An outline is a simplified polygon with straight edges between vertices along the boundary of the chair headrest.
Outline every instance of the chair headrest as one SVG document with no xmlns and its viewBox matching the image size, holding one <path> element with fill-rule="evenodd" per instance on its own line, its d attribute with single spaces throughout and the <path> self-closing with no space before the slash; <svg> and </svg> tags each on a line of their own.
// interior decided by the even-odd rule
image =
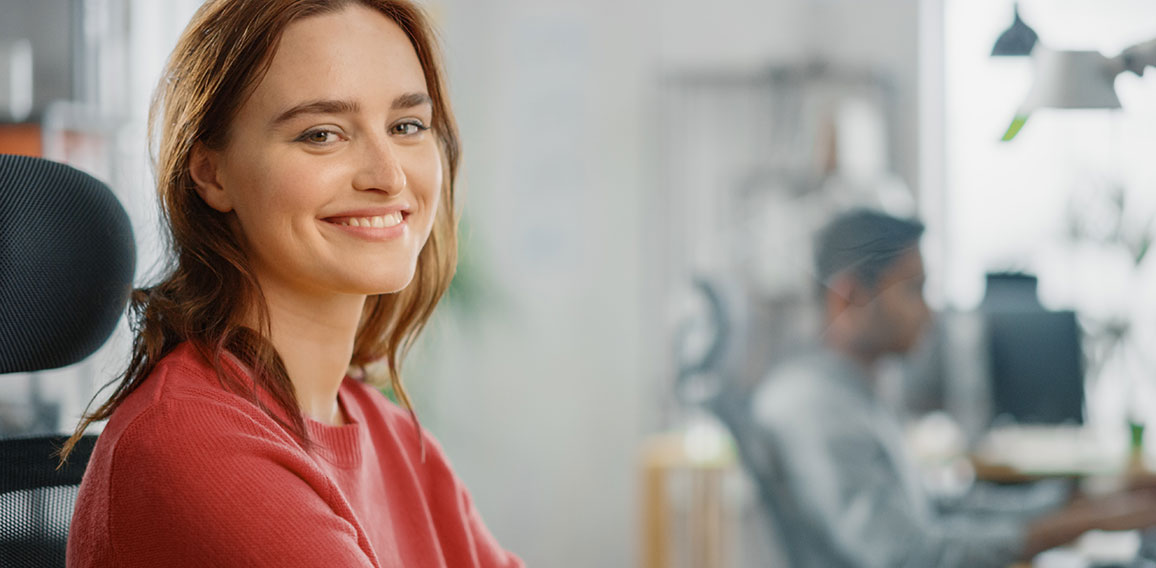
<svg viewBox="0 0 1156 568">
<path fill-rule="evenodd" d="M 136 253 L 131 225 L 126 212 L 106 185 L 79 170 L 44 159 L 0 154 L 0 374 L 53 369 L 78 362 L 97 350 L 110 337 L 131 293 Z"/>
</svg>

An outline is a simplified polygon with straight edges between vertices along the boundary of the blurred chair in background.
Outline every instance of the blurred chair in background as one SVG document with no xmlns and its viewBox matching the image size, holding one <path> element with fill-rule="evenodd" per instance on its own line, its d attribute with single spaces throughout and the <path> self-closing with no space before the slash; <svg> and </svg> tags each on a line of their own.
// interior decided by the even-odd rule
<svg viewBox="0 0 1156 568">
<path fill-rule="evenodd" d="M 0 155 L 0 299 L 0 375 L 33 372 L 71 365 L 89 356 L 109 338 L 130 296 L 135 265 L 135 246 L 128 216 L 108 187 L 90 176 L 67 166 L 38 158 Z M 0 565 L 9 568 L 62 566 L 74 499 L 96 436 L 86 436 L 64 466 L 58 469 L 55 454 L 67 435 L 0 439 Z"/>
<path fill-rule="evenodd" d="M 642 543 L 640 565 L 644 568 L 666 568 L 683 564 L 678 560 L 685 559 L 691 566 L 724 566 L 727 562 L 726 523 L 724 519 L 723 486 L 726 476 L 734 471 L 736 462 L 725 441 L 725 433 L 711 421 L 706 410 L 725 385 L 719 372 L 733 332 L 731 319 L 719 283 L 697 275 L 692 281 L 687 312 L 678 322 L 674 339 L 678 356 L 675 390 L 678 400 L 689 414 L 686 431 L 652 436 L 644 444 L 640 454 Z M 679 522 L 682 516 L 672 502 L 672 488 L 680 479 L 691 487 L 684 523 Z"/>
</svg>

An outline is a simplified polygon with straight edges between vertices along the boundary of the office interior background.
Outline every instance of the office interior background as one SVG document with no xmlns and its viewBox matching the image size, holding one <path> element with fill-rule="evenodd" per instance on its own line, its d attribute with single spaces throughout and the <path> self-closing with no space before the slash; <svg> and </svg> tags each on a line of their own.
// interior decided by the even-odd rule
<svg viewBox="0 0 1156 568">
<path fill-rule="evenodd" d="M 1047 344 L 1077 361 L 1056 373 L 1069 379 L 1075 413 L 1047 417 L 1052 423 L 1081 423 L 1107 452 L 1126 452 L 1127 424 L 1156 420 L 1156 363 L 1148 347 L 1156 337 L 1156 270 L 1145 254 L 1156 230 L 1156 73 L 1110 75 L 1102 88 L 1118 98 L 1080 109 L 1048 108 L 1045 48 L 1023 56 L 992 57 L 993 44 L 1013 24 L 1013 0 L 721 0 L 705 3 L 682 0 L 425 0 L 441 31 L 452 97 L 464 140 L 462 251 L 458 279 L 405 369 L 421 422 L 438 437 L 498 540 L 533 567 L 642 566 L 663 546 L 670 566 L 760 566 L 778 554 L 770 528 L 706 401 L 726 383 L 749 383 L 798 341 L 818 334 L 811 303 L 810 235 L 833 210 L 867 204 L 926 222 L 927 298 L 941 317 L 918 362 L 897 362 L 883 389 L 914 425 L 929 412 L 949 417 L 967 446 L 1004 417 L 990 380 L 990 352 L 967 349 L 970 316 L 983 310 L 988 282 L 1039 283 L 1031 309 L 1071 313 L 1079 326 Z M 199 3 L 195 0 L 0 0 L 0 152 L 36 154 L 75 165 L 109 184 L 131 215 L 138 245 L 138 285 L 159 274 L 162 249 L 147 150 L 146 114 L 164 59 Z M 122 328 L 100 352 L 79 365 L 38 375 L 0 377 L 0 435 L 71 430 L 91 396 L 124 366 L 130 336 Z M 1110 57 L 1156 36 L 1156 5 L 1142 0 L 1022 0 L 1017 9 L 1048 51 L 1096 51 Z M 670 440 L 685 442 L 671 463 L 655 465 L 656 448 Z M 1007 391 L 1030 401 L 1042 382 Z M 693 475 L 696 467 L 714 472 L 707 482 Z M 1031 110 L 1018 133 L 1008 126 Z M 654 538 L 655 522 L 669 538 Z"/>
</svg>

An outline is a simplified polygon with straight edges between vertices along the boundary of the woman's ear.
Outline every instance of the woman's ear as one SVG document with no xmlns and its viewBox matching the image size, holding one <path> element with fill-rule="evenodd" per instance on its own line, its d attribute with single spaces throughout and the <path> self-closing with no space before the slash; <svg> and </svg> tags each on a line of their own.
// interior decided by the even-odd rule
<svg viewBox="0 0 1156 568">
<path fill-rule="evenodd" d="M 220 154 L 206 147 L 200 142 L 196 142 L 191 152 L 189 160 L 189 168 L 191 176 L 196 185 L 197 192 L 205 203 L 214 209 L 223 213 L 231 211 L 233 207 L 230 196 L 221 183 L 218 174 L 220 159 Z"/>
</svg>

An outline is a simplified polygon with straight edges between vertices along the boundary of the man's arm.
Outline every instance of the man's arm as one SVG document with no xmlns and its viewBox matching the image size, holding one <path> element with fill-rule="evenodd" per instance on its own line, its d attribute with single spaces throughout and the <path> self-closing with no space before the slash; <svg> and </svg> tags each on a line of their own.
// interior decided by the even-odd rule
<svg viewBox="0 0 1156 568">
<path fill-rule="evenodd" d="M 1045 550 L 1068 543 L 1089 530 L 1104 530 L 1109 531 L 1130 530 L 1156 526 L 1156 499 L 1150 491 L 1135 491 L 1076 502 L 1066 508 L 1039 518 L 1029 523 L 1026 533 L 1023 559 L 1027 559 Z"/>
</svg>

